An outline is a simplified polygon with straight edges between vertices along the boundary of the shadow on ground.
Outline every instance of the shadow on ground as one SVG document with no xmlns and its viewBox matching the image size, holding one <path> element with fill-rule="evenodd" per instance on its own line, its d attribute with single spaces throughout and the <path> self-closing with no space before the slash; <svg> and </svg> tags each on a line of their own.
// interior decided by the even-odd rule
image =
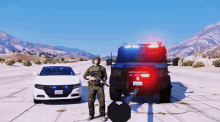
<svg viewBox="0 0 220 122">
<path fill-rule="evenodd" d="M 82 97 L 81 101 L 77 102 L 79 101 L 73 100 L 55 100 L 43 101 L 44 104 L 51 105 L 57 105 L 72 104 L 76 104 L 87 103 L 88 101 L 88 94 L 89 90 L 87 86 L 82 86 Z M 96 98 L 97 100 L 97 97 Z"/>
<path fill-rule="evenodd" d="M 133 103 L 129 105 L 131 108 L 131 110 L 136 112 L 139 113 L 138 111 L 138 107 L 139 109 L 144 103 L 148 103 L 148 109 L 147 114 L 148 118 L 148 122 L 153 122 L 153 104 L 170 104 L 168 103 L 159 103 L 159 95 L 155 95 L 154 97 L 135 97 L 132 101 Z M 185 94 L 187 89 L 186 85 L 185 87 L 181 82 L 171 82 L 172 86 L 173 86 L 171 92 L 171 102 L 169 103 L 173 103 L 178 102 L 185 98 Z M 121 98 L 124 99 L 125 99 L 125 97 Z"/>
</svg>

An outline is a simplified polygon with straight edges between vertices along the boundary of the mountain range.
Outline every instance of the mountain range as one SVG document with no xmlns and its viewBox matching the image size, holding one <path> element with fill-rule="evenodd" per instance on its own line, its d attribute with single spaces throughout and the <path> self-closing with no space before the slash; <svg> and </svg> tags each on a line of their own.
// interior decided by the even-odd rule
<svg viewBox="0 0 220 122">
<path fill-rule="evenodd" d="M 33 49 L 33 52 L 38 53 L 47 52 L 49 53 L 58 55 L 60 57 L 72 57 L 70 56 L 77 58 L 88 58 L 90 59 L 95 56 L 94 55 L 85 51 L 75 48 L 69 48 L 62 46 L 52 46 L 44 44 L 42 44 L 34 42 L 35 43 L 30 42 L 26 42 L 12 36 L 2 31 L 0 31 L 0 54 L 7 54 L 13 51 L 13 50 L 17 51 L 26 52 L 31 52 Z"/>
<path fill-rule="evenodd" d="M 179 57 L 180 55 L 180 50 L 181 52 L 181 57 L 186 57 L 192 55 L 194 55 L 194 50 L 195 48 L 198 53 L 198 46 L 200 46 L 200 50 L 204 50 L 203 54 L 207 53 L 211 53 L 209 52 L 213 50 L 208 49 L 220 45 L 220 21 L 217 22 L 213 24 L 209 25 L 201 30 L 197 32 L 186 40 L 174 45 L 167 47 L 167 53 L 168 57 L 172 58 Z"/>
<path fill-rule="evenodd" d="M 181 55 L 183 58 L 189 56 L 194 55 L 194 50 L 195 48 L 198 53 L 198 46 L 200 46 L 200 50 L 203 50 L 204 55 L 208 54 L 209 57 L 214 55 L 215 54 L 219 51 L 220 41 L 220 21 L 216 22 L 216 23 L 209 25 L 203 29 L 197 32 L 186 40 L 174 45 L 167 47 L 167 56 L 170 58 L 180 57 L 180 52 L 181 50 Z M 31 52 L 32 50 L 36 53 L 39 53 L 46 52 L 57 55 L 60 57 L 67 57 L 84 58 L 88 58 L 90 59 L 96 56 L 88 52 L 81 50 L 77 48 L 70 48 L 62 46 L 52 46 L 44 44 L 42 44 L 34 42 L 29 42 L 23 41 L 8 34 L 2 31 L 0 31 L 0 54 L 7 54 L 13 51 L 13 50 L 17 51 L 26 52 Z M 110 56 L 106 56 L 101 58 L 104 58 L 102 59 L 110 58 Z M 113 56 L 114 59 L 117 56 Z"/>
</svg>

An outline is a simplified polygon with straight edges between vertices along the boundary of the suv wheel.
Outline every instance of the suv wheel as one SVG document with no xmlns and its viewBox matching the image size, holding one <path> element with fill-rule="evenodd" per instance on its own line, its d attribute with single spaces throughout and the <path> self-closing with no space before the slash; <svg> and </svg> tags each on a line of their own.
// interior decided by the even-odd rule
<svg viewBox="0 0 220 122">
<path fill-rule="evenodd" d="M 165 102 L 163 103 L 169 103 L 171 98 L 171 90 L 172 86 L 170 82 L 170 77 L 169 74 L 167 78 L 168 82 L 167 87 L 163 89 L 159 92 L 159 99 L 161 103 Z"/>
<path fill-rule="evenodd" d="M 164 89 L 160 91 L 159 95 L 159 99 L 161 103 L 169 103 L 170 102 L 171 94 L 171 87 L 167 87 L 169 88 L 164 88 Z"/>
<path fill-rule="evenodd" d="M 110 86 L 110 96 L 111 100 L 121 100 L 122 91 L 120 90 L 118 90 Z"/>
</svg>

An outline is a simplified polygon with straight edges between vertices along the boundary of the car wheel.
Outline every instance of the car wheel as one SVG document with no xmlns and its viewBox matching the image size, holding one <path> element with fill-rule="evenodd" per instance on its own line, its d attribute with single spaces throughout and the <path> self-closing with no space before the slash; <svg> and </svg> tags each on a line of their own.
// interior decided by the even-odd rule
<svg viewBox="0 0 220 122">
<path fill-rule="evenodd" d="M 36 104 L 41 103 L 41 101 L 39 100 L 37 100 L 33 98 L 34 100 L 35 105 Z"/>
<path fill-rule="evenodd" d="M 110 86 L 110 96 L 111 100 L 121 100 L 122 91 L 120 90 L 118 90 Z"/>
<path fill-rule="evenodd" d="M 81 97 L 76 99 L 75 100 L 75 101 L 80 102 L 81 101 Z"/>
<path fill-rule="evenodd" d="M 164 89 L 160 91 L 159 96 L 160 102 L 163 103 L 169 103 L 171 98 L 171 87 L 167 87 L 169 88 L 164 88 Z"/>
<path fill-rule="evenodd" d="M 159 101 L 162 103 L 169 103 L 171 98 L 171 90 L 172 86 L 170 82 L 170 77 L 168 74 L 168 80 L 167 78 L 168 82 L 168 83 L 166 87 L 167 88 L 162 89 L 159 93 Z"/>
</svg>

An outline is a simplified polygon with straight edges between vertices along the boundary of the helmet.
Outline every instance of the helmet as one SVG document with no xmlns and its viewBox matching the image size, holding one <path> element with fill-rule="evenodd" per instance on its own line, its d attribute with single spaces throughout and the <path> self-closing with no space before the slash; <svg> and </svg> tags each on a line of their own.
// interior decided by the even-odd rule
<svg viewBox="0 0 220 122">
<path fill-rule="evenodd" d="M 93 58 L 92 62 L 94 65 L 94 60 L 98 60 L 99 62 L 98 64 L 100 64 L 100 60 L 101 60 L 100 57 L 96 56 L 94 57 Z"/>
</svg>

